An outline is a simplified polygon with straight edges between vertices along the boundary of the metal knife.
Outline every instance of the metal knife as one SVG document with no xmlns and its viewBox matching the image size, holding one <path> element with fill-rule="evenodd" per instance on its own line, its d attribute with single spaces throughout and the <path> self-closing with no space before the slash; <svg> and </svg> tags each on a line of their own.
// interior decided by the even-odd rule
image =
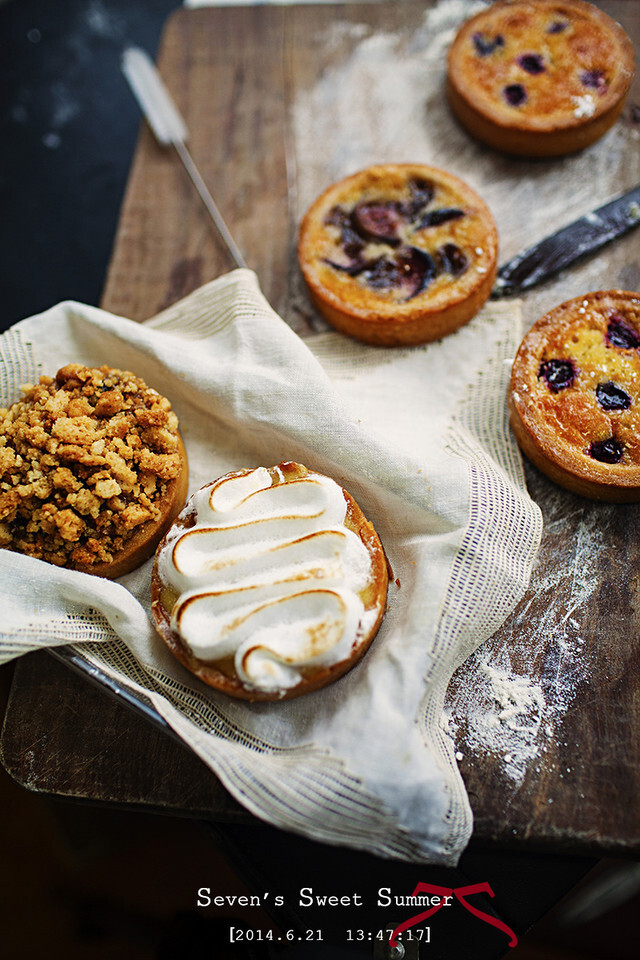
<svg viewBox="0 0 640 960">
<path fill-rule="evenodd" d="M 517 295 L 545 281 L 567 267 L 589 256 L 614 239 L 623 235 L 640 224 L 640 185 L 575 221 L 517 255 L 499 268 L 491 299 Z"/>
<path fill-rule="evenodd" d="M 121 67 L 132 91 L 158 142 L 163 146 L 171 146 L 175 149 L 231 256 L 238 267 L 247 267 L 245 259 L 229 230 L 186 145 L 188 131 L 184 121 L 162 80 L 152 60 L 144 50 L 134 46 L 126 48 L 122 56 Z"/>
</svg>

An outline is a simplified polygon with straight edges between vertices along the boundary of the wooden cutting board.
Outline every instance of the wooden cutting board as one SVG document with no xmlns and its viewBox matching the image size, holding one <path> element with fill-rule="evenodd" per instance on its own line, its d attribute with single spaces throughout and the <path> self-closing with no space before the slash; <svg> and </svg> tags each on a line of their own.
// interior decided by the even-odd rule
<svg viewBox="0 0 640 960">
<path fill-rule="evenodd" d="M 158 59 L 160 69 L 191 130 L 190 149 L 271 305 L 301 334 L 324 327 L 303 294 L 295 257 L 296 228 L 305 207 L 331 181 L 373 161 L 413 159 L 448 168 L 483 190 L 497 217 L 505 258 L 640 179 L 635 113 L 629 108 L 613 132 L 584 155 L 560 161 L 532 163 L 502 157 L 473 144 L 448 115 L 442 92 L 442 59 L 453 3 L 420 2 L 221 8 L 177 11 L 167 25 Z M 544 515 L 544 538 L 530 590 L 506 625 L 455 675 L 447 704 L 474 813 L 476 838 L 510 844 L 587 853 L 640 854 L 640 657 L 638 579 L 640 566 L 639 507 L 599 505 L 568 495 L 527 466 L 529 489 Z M 135 155 L 103 299 L 105 309 L 142 321 L 233 266 L 176 156 L 159 147 L 143 126 Z M 577 268 L 528 297 L 523 306 L 526 325 L 555 303 L 586 290 L 613 286 L 640 289 L 636 236 L 619 241 L 594 262 Z M 197 762 L 190 771 L 188 807 L 211 809 L 210 778 Z M 640 44 L 640 4 L 602 3 Z M 143 725 L 138 753 L 144 757 L 151 736 L 162 737 Z M 177 806 L 164 787 L 157 805 Z M 181 748 L 168 743 L 167 756 Z M 630 101 L 638 101 L 637 82 Z"/>
</svg>

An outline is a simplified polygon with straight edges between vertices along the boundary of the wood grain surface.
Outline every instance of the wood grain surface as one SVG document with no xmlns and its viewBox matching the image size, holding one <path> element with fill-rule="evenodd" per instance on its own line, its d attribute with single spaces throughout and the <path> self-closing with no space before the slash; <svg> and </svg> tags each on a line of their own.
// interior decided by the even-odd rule
<svg viewBox="0 0 640 960">
<path fill-rule="evenodd" d="M 320 190 L 365 159 L 416 159 L 444 166 L 482 187 L 498 218 L 503 256 L 508 256 L 640 180 L 637 78 L 625 113 L 615 130 L 583 156 L 551 162 L 514 161 L 473 144 L 447 114 L 433 71 L 441 69 L 432 40 L 447 4 L 405 2 L 331 6 L 215 8 L 177 12 L 167 25 L 159 57 L 161 71 L 189 125 L 191 151 L 269 302 L 300 334 L 324 328 L 302 291 L 295 255 L 296 230 L 303 208 Z M 453 677 L 447 707 L 475 817 L 476 840 L 552 850 L 639 855 L 640 849 L 640 640 L 638 636 L 639 507 L 596 504 L 564 493 L 527 465 L 528 488 L 544 513 L 544 539 L 529 591 L 506 625 Z M 194 815 L 245 816 L 203 765 L 181 747 L 41 653 L 19 664 L 3 737 L 4 761 L 16 778 L 42 792 L 147 805 Z M 233 266 L 175 155 L 159 147 L 143 126 L 134 159 L 103 300 L 108 310 L 142 321 Z M 529 295 L 523 305 L 525 327 L 551 306 L 584 290 L 616 286 L 639 290 L 638 237 L 631 234 L 585 266 L 579 266 Z M 640 44 L 640 4 L 604 1 L 600 5 L 622 22 L 636 44 Z M 44 737 L 36 731 L 35 704 L 49 703 L 56 719 Z M 385 88 L 376 87 L 375 64 L 381 69 L 395 57 L 400 68 Z M 421 81 L 430 92 L 416 113 L 402 113 L 407 96 L 422 97 Z M 347 100 L 359 83 L 359 108 L 345 117 L 339 86 Z M 327 113 L 335 119 L 334 142 L 329 142 Z M 394 114 L 405 124 L 393 130 Z M 405 99 L 392 105 L 394 90 Z"/>
</svg>

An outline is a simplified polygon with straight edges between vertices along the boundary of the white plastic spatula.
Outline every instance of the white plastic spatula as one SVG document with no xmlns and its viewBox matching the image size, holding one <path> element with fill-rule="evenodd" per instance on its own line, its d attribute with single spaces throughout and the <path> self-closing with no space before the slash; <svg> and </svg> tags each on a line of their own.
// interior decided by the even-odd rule
<svg viewBox="0 0 640 960">
<path fill-rule="evenodd" d="M 156 138 L 161 145 L 174 147 L 236 265 L 243 268 L 247 265 L 187 148 L 188 131 L 185 123 L 164 84 L 154 64 L 145 51 L 136 47 L 128 47 L 122 55 L 122 70 L 139 105 Z"/>
</svg>

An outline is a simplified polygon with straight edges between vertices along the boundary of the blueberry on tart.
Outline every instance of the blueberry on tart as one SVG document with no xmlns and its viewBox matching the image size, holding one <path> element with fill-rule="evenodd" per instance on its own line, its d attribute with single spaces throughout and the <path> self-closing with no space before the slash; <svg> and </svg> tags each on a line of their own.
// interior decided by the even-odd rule
<svg viewBox="0 0 640 960">
<path fill-rule="evenodd" d="M 592 292 L 560 304 L 536 322 L 521 343 L 512 368 L 509 401 L 511 427 L 520 446 L 529 459 L 554 481 L 581 496 L 615 502 L 640 501 L 640 292 L 611 290 Z"/>
<path fill-rule="evenodd" d="M 599 8 L 582 0 L 500 0 L 462 25 L 449 50 L 447 74 L 448 96 L 453 112 L 472 135 L 492 147 L 511 154 L 535 157 L 563 155 L 582 149 L 600 138 L 615 122 L 623 108 L 634 74 L 634 53 L 632 43 L 622 27 Z"/>
<path fill-rule="evenodd" d="M 496 271 L 498 240 L 494 218 L 485 203 L 467 184 L 447 172 L 421 164 L 389 164 L 370 167 L 330 186 L 312 205 L 301 223 L 298 247 L 299 263 L 312 300 L 326 320 L 339 330 L 367 343 L 392 346 L 417 344 L 441 338 L 468 322 L 484 304 L 492 289 Z"/>
</svg>

